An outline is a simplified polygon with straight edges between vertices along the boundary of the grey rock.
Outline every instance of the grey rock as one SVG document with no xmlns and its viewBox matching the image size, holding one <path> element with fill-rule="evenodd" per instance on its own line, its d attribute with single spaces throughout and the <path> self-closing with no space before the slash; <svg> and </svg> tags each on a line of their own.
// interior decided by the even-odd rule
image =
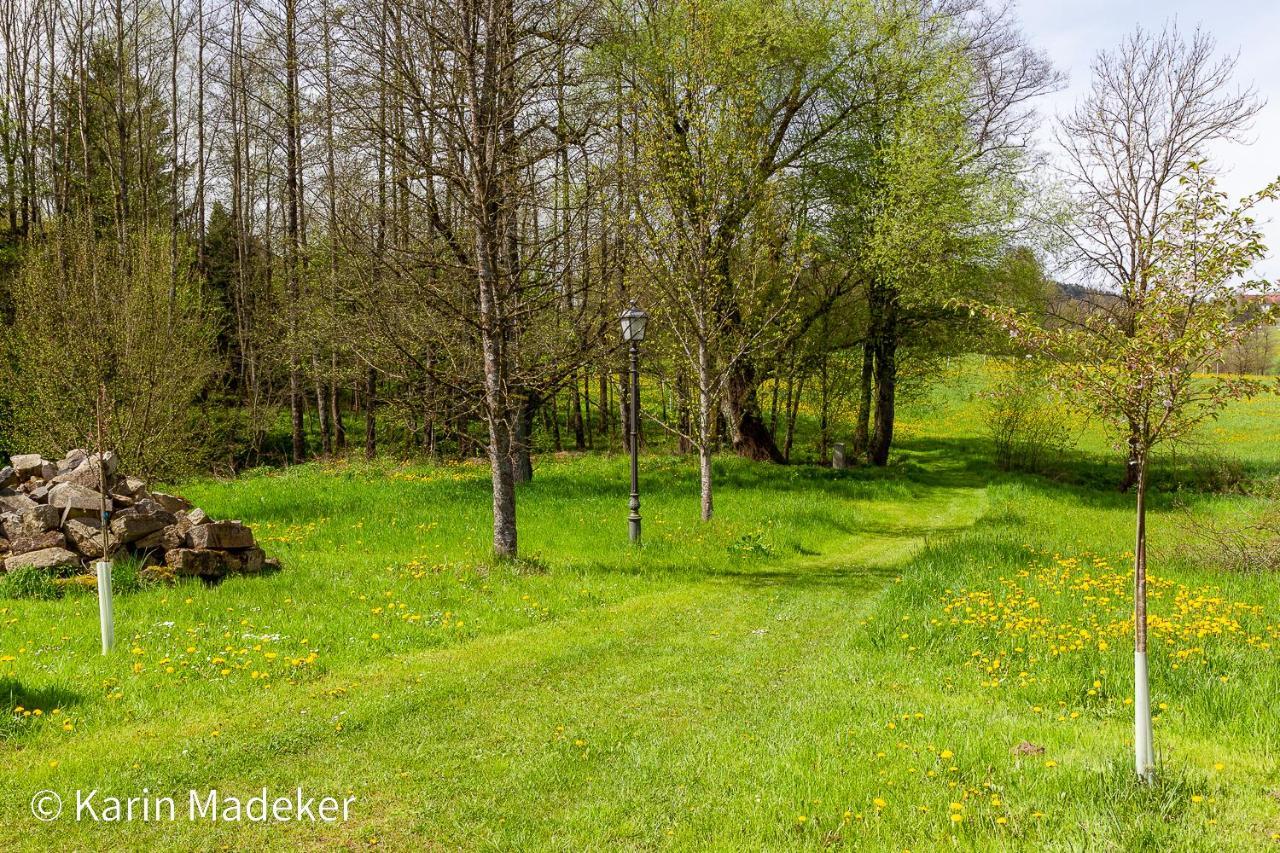
<svg viewBox="0 0 1280 853">
<path fill-rule="evenodd" d="M 37 454 L 21 454 L 11 456 L 10 463 L 20 481 L 41 474 L 45 460 Z"/>
<path fill-rule="evenodd" d="M 26 536 L 14 539 L 10 543 L 11 554 L 18 555 L 40 550 L 65 548 L 67 544 L 65 537 L 60 531 L 51 530 L 39 533 L 33 536 Z"/>
<path fill-rule="evenodd" d="M 166 510 L 171 513 L 190 511 L 194 508 L 191 502 L 183 498 L 165 493 L 152 491 L 149 498 L 159 503 Z"/>
<path fill-rule="evenodd" d="M 91 559 L 99 559 L 103 556 L 102 541 L 102 529 L 100 520 L 95 517 L 69 519 L 62 529 L 71 548 L 82 556 Z M 118 544 L 109 531 L 107 537 L 107 547 L 109 552 L 114 551 Z"/>
<path fill-rule="evenodd" d="M 70 483 L 60 483 L 51 488 L 48 495 L 48 504 L 61 509 L 71 509 L 93 511 L 101 509 L 104 498 L 102 494 L 90 488 Z M 110 498 L 106 498 L 105 508 L 109 511 L 113 509 L 113 504 Z"/>
<path fill-rule="evenodd" d="M 47 549 L 34 551 L 8 557 L 4 562 L 4 568 L 8 573 L 24 567 L 33 567 L 39 569 L 53 571 L 61 569 L 76 568 L 80 567 L 80 560 L 76 555 L 60 547 L 56 547 Z"/>
<path fill-rule="evenodd" d="M 134 505 L 117 513 L 110 523 L 111 532 L 121 544 L 131 543 L 175 523 L 177 518 L 153 500 L 141 500 Z"/>
<path fill-rule="evenodd" d="M 0 467 L 0 489 L 7 488 L 17 484 L 18 480 L 18 476 L 16 470 L 11 466 Z"/>
<path fill-rule="evenodd" d="M 76 467 L 63 473 L 56 473 L 49 479 L 51 483 L 69 483 L 95 489 L 100 489 L 104 476 L 107 483 L 112 484 L 116 478 L 117 460 L 116 456 L 113 452 L 109 451 L 99 457 L 98 453 L 87 457 Z"/>
<path fill-rule="evenodd" d="M 83 449 L 71 449 L 57 464 L 59 474 L 73 470 L 88 458 L 88 453 Z"/>
<path fill-rule="evenodd" d="M 186 546 L 186 533 L 189 528 L 180 521 L 174 524 L 169 525 L 142 538 L 133 543 L 135 549 L 148 551 L 157 550 L 166 552 Z"/>
<path fill-rule="evenodd" d="M 150 497 L 150 495 L 147 491 L 145 482 L 135 477 L 126 476 L 119 478 L 111 490 L 111 494 L 126 496 L 135 498 Z"/>
<path fill-rule="evenodd" d="M 0 518 L 0 526 L 7 537 L 11 539 L 35 536 L 60 527 L 61 515 L 56 508 L 45 505 L 36 505 L 24 511 L 6 514 Z"/>
<path fill-rule="evenodd" d="M 37 502 L 24 494 L 13 493 L 8 495 L 0 494 L 0 512 L 24 512 L 36 506 Z"/>
</svg>

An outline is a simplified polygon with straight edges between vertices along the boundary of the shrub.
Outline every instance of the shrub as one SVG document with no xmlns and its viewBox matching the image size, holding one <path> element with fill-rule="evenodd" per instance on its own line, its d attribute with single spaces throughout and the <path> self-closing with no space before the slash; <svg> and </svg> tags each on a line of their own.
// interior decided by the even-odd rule
<svg viewBox="0 0 1280 853">
<path fill-rule="evenodd" d="M 1253 485 L 1252 493 L 1265 501 L 1262 509 L 1251 514 L 1243 520 L 1232 523 L 1218 522 L 1212 518 L 1188 517 L 1187 529 L 1193 532 L 1198 541 L 1196 561 L 1237 573 L 1280 572 L 1280 478 Z"/>
<path fill-rule="evenodd" d="M 25 451 L 59 455 L 68 448 L 94 446 L 99 385 L 107 387 L 107 432 L 126 469 L 145 477 L 176 474 L 200 462 L 198 397 L 215 373 L 214 330 L 198 278 L 183 258 L 174 278 L 167 235 L 138 233 L 123 246 L 72 223 L 60 223 L 24 253 L 22 264 L 11 284 L 13 320 L 0 344 L 0 382 L 10 411 L 4 441 Z"/>
<path fill-rule="evenodd" d="M 1280 511 L 1273 509 L 1243 523 L 1227 525 L 1199 519 L 1194 529 L 1201 542 L 1199 557 L 1201 562 L 1233 572 L 1242 573 L 1280 572 Z"/>
<path fill-rule="evenodd" d="M 985 427 L 994 449 L 996 465 L 1003 469 L 1037 471 L 1042 469 L 1052 456 L 1059 455 L 1071 444 L 1070 420 L 1061 401 L 1056 396 L 1043 373 L 1035 367 L 1016 363 L 1005 371 L 999 372 L 995 386 L 983 393 Z"/>
<path fill-rule="evenodd" d="M 1175 461 L 1174 479 L 1177 487 L 1216 494 L 1240 494 L 1248 491 L 1250 483 L 1249 473 L 1244 463 L 1240 459 L 1207 452 L 1200 452 L 1191 457 L 1180 471 Z"/>
</svg>

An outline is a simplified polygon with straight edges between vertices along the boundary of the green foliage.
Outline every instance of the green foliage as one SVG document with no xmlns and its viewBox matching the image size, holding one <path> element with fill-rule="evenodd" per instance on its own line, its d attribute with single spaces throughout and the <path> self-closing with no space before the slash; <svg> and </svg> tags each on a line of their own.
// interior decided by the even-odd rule
<svg viewBox="0 0 1280 853">
<path fill-rule="evenodd" d="M 768 557 L 773 555 L 774 551 L 762 531 L 752 531 L 743 534 L 725 548 L 728 554 L 738 557 Z"/>
<path fill-rule="evenodd" d="M 0 576 L 0 596 L 15 599 L 50 600 L 60 598 L 62 591 L 47 571 L 29 566 L 18 568 Z"/>
<path fill-rule="evenodd" d="M 1117 439 L 1130 441 L 1140 465 L 1155 446 L 1184 439 L 1206 422 L 1214 419 L 1230 400 L 1256 395 L 1268 387 L 1261 379 L 1239 376 L 1201 377 L 1228 350 L 1272 322 L 1272 311 L 1240 302 L 1240 287 L 1266 294 L 1270 282 L 1245 282 L 1250 269 L 1267 254 L 1251 210 L 1259 204 L 1276 196 L 1279 182 L 1231 207 L 1211 175 L 1193 163 L 1182 180 L 1183 191 L 1163 221 L 1159 238 L 1150 248 L 1153 262 L 1141 277 L 1124 285 L 1123 305 L 1131 307 L 1124 317 L 1107 310 L 1084 310 L 1073 322 L 1045 328 L 1039 318 L 1000 308 L 989 309 L 989 314 L 1005 327 L 1018 347 L 1051 358 L 1056 385 L 1073 404 L 1100 417 L 1114 428 Z"/>
<path fill-rule="evenodd" d="M 0 373 L 14 413 L 11 442 L 25 451 L 59 454 L 72 447 L 92 447 L 96 442 L 96 411 L 99 385 L 107 390 L 106 435 L 127 470 L 143 476 L 172 474 L 190 469 L 203 455 L 195 401 L 214 373 L 212 331 L 200 285 L 184 256 L 171 271 L 168 239 L 143 233 L 131 236 L 122 251 L 111 239 L 90 237 L 80 228 L 66 223 L 51 229 L 44 242 L 32 245 L 12 288 L 16 318 L 5 339 L 5 360 L 0 363 Z"/>
<path fill-rule="evenodd" d="M 111 578 L 113 594 L 128 595 L 139 591 L 148 585 L 141 574 L 143 563 L 140 558 L 132 554 L 115 556 L 112 560 Z"/>
<path fill-rule="evenodd" d="M 1004 370 L 996 370 L 993 385 L 982 393 L 986 430 L 993 447 L 997 466 L 1005 470 L 1039 471 L 1067 448 L 1071 439 L 1070 419 L 1064 415 L 1065 405 L 1053 390 L 1043 370 L 1016 360 Z"/>
</svg>

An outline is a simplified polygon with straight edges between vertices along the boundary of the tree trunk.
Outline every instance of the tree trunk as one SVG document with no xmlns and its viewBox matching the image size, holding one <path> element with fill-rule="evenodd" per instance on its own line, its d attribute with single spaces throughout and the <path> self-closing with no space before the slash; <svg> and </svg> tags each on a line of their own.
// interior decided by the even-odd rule
<svg viewBox="0 0 1280 853">
<path fill-rule="evenodd" d="M 770 430 L 761 415 L 757 393 L 759 383 L 754 365 L 751 359 L 744 357 L 737 362 L 727 378 L 722 408 L 727 421 L 734 451 L 739 455 L 753 460 L 780 463 L 785 461 Z"/>
<path fill-rule="evenodd" d="M 611 423 L 610 414 L 608 370 L 607 366 L 602 368 L 598 378 L 599 430 L 601 436 L 607 438 L 611 433 Z"/>
<path fill-rule="evenodd" d="M 286 272 L 288 327 L 288 341 L 289 397 L 292 433 L 292 459 L 295 464 L 302 462 L 305 456 L 303 413 L 304 408 L 298 353 L 301 270 L 301 187 L 299 182 L 300 164 L 300 118 L 298 100 L 298 60 L 296 38 L 297 0 L 286 0 L 284 6 L 286 95 L 285 116 L 286 148 L 286 229 L 287 233 Z"/>
<path fill-rule="evenodd" d="M 1135 769 L 1141 780 L 1149 784 L 1155 780 L 1155 764 L 1149 694 L 1147 648 L 1147 581 L 1146 502 L 1147 476 L 1145 455 L 1139 452 L 1136 479 L 1137 492 L 1136 505 L 1135 567 L 1134 581 L 1135 647 Z"/>
<path fill-rule="evenodd" d="M 516 421 L 516 428 L 511 450 L 514 482 L 521 483 L 532 481 L 534 475 L 530 451 L 530 439 L 535 419 L 541 405 L 540 398 L 532 394 L 525 397 Z"/>
<path fill-rule="evenodd" d="M 317 377 L 315 385 L 315 395 L 318 427 L 320 433 L 322 454 L 328 456 L 332 454 L 332 445 L 329 415 L 328 396 L 324 382 Z M 319 377 L 318 362 L 313 360 L 313 367 L 316 371 L 316 376 Z"/>
<path fill-rule="evenodd" d="M 895 417 L 896 382 L 896 354 L 898 346 L 898 335 L 895 296 L 889 288 L 876 288 L 880 302 L 880 321 L 875 340 L 874 367 L 875 395 L 874 431 L 868 447 L 868 460 L 871 464 L 883 467 L 887 464 L 892 443 Z"/>
<path fill-rule="evenodd" d="M 1131 423 L 1129 427 L 1129 437 L 1127 442 L 1128 452 L 1125 470 L 1119 488 L 1122 493 L 1127 493 L 1137 484 L 1139 472 L 1139 448 L 1138 425 Z"/>
<path fill-rule="evenodd" d="M 874 365 L 874 345 L 870 339 L 863 344 L 863 356 L 859 384 L 859 400 L 855 420 L 855 427 L 852 451 L 855 458 L 864 459 L 868 449 L 870 429 L 869 430 L 872 400 L 872 384 Z"/>
<path fill-rule="evenodd" d="M 365 410 L 365 430 L 364 453 L 366 459 L 370 460 L 375 459 L 377 452 L 376 407 L 377 383 L 377 373 L 373 368 L 369 368 L 366 375 L 364 406 Z"/>
<path fill-rule="evenodd" d="M 586 449 L 586 437 L 584 427 L 583 410 L 580 390 L 578 384 L 578 379 L 576 371 L 571 382 L 571 393 L 569 418 L 574 434 L 575 449 L 580 451 Z"/>
<path fill-rule="evenodd" d="M 512 449 L 511 434 L 506 424 L 493 417 L 488 418 L 492 492 L 493 496 L 493 547 L 495 555 L 501 558 L 513 558 L 517 556 L 517 540 L 515 490 L 515 476 L 512 461 Z"/>
<path fill-rule="evenodd" d="M 821 359 L 819 378 L 821 383 L 820 392 L 819 456 L 820 464 L 826 464 L 830 461 L 828 455 L 830 439 L 830 405 L 828 359 L 825 352 Z"/>
<path fill-rule="evenodd" d="M 700 479 L 701 516 L 703 521 L 709 521 L 713 516 L 712 468 L 711 462 L 713 421 L 716 415 L 711 392 L 712 379 L 709 349 L 706 344 L 699 342 L 699 367 L 698 440 Z"/>
<path fill-rule="evenodd" d="M 693 426 L 689 392 L 686 374 L 682 371 L 677 374 L 676 381 L 677 414 L 678 446 L 678 452 L 682 455 L 688 455 L 693 450 L 693 443 L 690 438 L 693 432 Z"/>
<path fill-rule="evenodd" d="M 303 397 L 301 389 L 301 379 L 296 357 L 291 354 L 289 365 L 289 394 L 291 421 L 291 457 L 294 464 L 299 464 L 305 459 L 305 444 L 303 414 Z"/>
<path fill-rule="evenodd" d="M 563 450 L 563 441 L 560 427 L 558 407 L 557 395 L 553 393 L 550 398 L 547 405 L 543 407 L 544 417 L 544 425 L 550 428 L 553 438 L 553 444 L 555 451 L 559 452 Z"/>
<path fill-rule="evenodd" d="M 586 435 L 586 447 L 594 450 L 594 420 L 591 416 L 590 378 L 589 370 L 585 370 L 583 378 L 583 404 L 580 416 Z"/>
<path fill-rule="evenodd" d="M 786 401 L 786 430 L 783 451 L 784 462 L 789 463 L 794 441 L 795 431 L 805 378 L 803 373 L 793 382 L 789 379 Z"/>
<path fill-rule="evenodd" d="M 340 402 L 340 392 L 338 380 L 337 357 L 336 353 L 331 356 L 331 370 L 329 390 L 330 394 L 329 404 L 331 421 L 333 425 L 333 440 L 335 452 L 341 453 L 344 449 L 346 442 L 346 435 Z"/>
</svg>

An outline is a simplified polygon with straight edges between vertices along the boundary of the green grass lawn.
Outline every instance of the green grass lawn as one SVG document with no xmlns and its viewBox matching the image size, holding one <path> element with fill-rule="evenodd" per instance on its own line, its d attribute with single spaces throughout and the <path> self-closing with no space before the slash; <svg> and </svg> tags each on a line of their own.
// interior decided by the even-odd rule
<svg viewBox="0 0 1280 853">
<path fill-rule="evenodd" d="M 482 466 L 311 465 L 281 473 L 185 484 L 182 491 L 214 515 L 244 518 L 286 568 L 276 575 L 144 589 L 117 598 L 117 651 L 98 656 L 96 599 L 86 594 L 48 602 L 0 600 L 0 698 L 16 710 L 0 719 L 0 845 L 5 849 L 278 849 L 381 846 L 390 849 L 1064 849 L 1259 849 L 1280 839 L 1279 579 L 1221 574 L 1196 556 L 1188 530 L 1201 515 L 1244 512 L 1253 500 L 1184 490 L 1154 498 L 1153 676 L 1160 784 L 1136 785 L 1131 766 L 1130 499 L 1098 484 L 1112 471 L 1103 437 L 1090 435 L 1059 477 L 1001 474 L 990 467 L 970 377 L 960 373 L 904 412 L 901 447 L 888 471 L 843 471 L 717 461 L 717 520 L 697 522 L 696 470 L 688 461 L 654 454 L 643 463 L 644 549 L 627 546 L 625 460 L 619 457 L 539 458 L 536 479 L 519 493 L 521 563 L 490 561 L 487 472 Z M 213 789 L 248 797 L 263 788 L 357 797 L 346 824 L 292 824 L 36 822 L 27 808 L 35 791 L 90 789 L 121 797 Z M 1205 439 L 1259 476 L 1278 471 L 1276 399 L 1235 407 Z"/>
</svg>

